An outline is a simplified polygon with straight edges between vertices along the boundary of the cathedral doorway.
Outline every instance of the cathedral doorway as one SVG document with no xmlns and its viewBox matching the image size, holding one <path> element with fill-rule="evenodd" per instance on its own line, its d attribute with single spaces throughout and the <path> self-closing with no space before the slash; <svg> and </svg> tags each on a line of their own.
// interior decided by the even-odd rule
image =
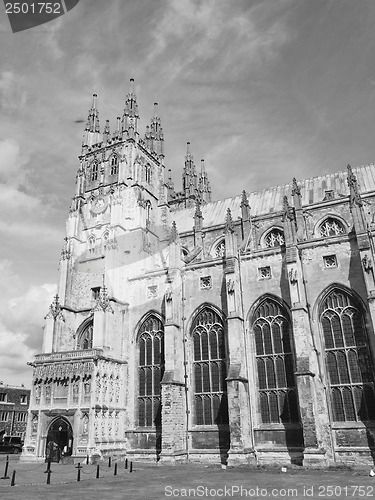
<svg viewBox="0 0 375 500">
<path fill-rule="evenodd" d="M 72 454 L 73 436 L 73 431 L 71 425 L 65 418 L 59 417 L 52 422 L 48 430 L 46 448 L 46 459 L 49 459 L 53 462 L 59 462 L 62 456 L 69 456 Z"/>
</svg>

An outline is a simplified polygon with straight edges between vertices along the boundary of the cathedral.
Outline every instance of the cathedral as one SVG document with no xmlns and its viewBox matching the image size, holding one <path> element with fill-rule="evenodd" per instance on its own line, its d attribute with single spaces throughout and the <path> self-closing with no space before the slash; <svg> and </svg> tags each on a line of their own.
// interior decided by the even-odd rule
<svg viewBox="0 0 375 500">
<path fill-rule="evenodd" d="M 102 459 L 109 455 L 170 463 L 188 460 L 232 465 L 278 463 L 321 467 L 331 464 L 373 463 L 375 448 L 374 338 L 375 314 L 374 238 L 375 168 L 372 164 L 304 180 L 286 179 L 287 184 L 214 201 L 204 161 L 197 167 L 188 142 L 182 176 L 182 191 L 176 190 L 164 161 L 164 137 L 157 106 L 147 130 L 140 134 L 138 105 L 132 78 L 124 109 L 112 133 L 108 121 L 100 128 L 96 94 L 89 112 L 59 268 L 58 292 L 45 318 L 43 349 L 32 362 L 33 378 L 27 430 L 22 460 Z"/>
</svg>

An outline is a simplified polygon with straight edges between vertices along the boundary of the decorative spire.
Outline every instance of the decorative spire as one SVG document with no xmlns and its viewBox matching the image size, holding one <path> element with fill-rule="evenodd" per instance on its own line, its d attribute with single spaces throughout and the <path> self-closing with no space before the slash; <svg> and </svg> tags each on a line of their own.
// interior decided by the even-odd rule
<svg viewBox="0 0 375 500">
<path fill-rule="evenodd" d="M 205 164 L 204 159 L 201 159 L 201 171 L 199 176 L 198 187 L 198 195 L 200 199 L 203 203 L 209 203 L 211 200 L 211 192 L 210 183 L 209 183 L 207 174 L 205 170 Z"/>
<path fill-rule="evenodd" d="M 201 205 L 199 199 L 197 199 L 195 203 L 194 223 L 194 227 L 196 231 L 200 231 L 202 229 L 203 225 L 203 217 L 201 209 Z"/>
<path fill-rule="evenodd" d="M 352 168 L 349 164 L 347 167 L 348 172 L 348 176 L 347 181 L 350 191 L 349 198 L 349 203 L 351 208 L 355 205 L 356 205 L 362 208 L 363 204 L 359 191 L 356 177 L 352 170 Z"/>
<path fill-rule="evenodd" d="M 109 121 L 107 118 L 103 133 L 103 142 L 105 143 L 109 141 L 110 137 L 110 126 Z"/>
<path fill-rule="evenodd" d="M 92 106 L 89 111 L 88 118 L 86 124 L 84 138 L 83 142 L 83 146 L 92 146 L 92 145 L 100 142 L 100 131 L 99 116 L 99 112 L 97 108 L 97 94 L 93 94 Z"/>
<path fill-rule="evenodd" d="M 171 232 L 169 240 L 170 243 L 176 242 L 178 238 L 178 233 L 175 220 L 172 223 Z"/>
<path fill-rule="evenodd" d="M 197 175 L 195 166 L 191 152 L 190 146 L 190 142 L 187 142 L 187 150 L 185 158 L 185 164 L 183 172 L 183 189 L 184 195 L 186 199 L 193 197 L 193 198 L 197 198 L 197 193 L 198 189 L 197 182 Z"/>
<path fill-rule="evenodd" d="M 240 204 L 242 219 L 244 221 L 248 221 L 250 218 L 250 208 L 249 203 L 246 192 L 245 190 L 242 191 L 241 200 L 241 204 Z"/>
<path fill-rule="evenodd" d="M 289 204 L 288 199 L 286 195 L 284 195 L 283 200 L 283 214 L 282 218 L 283 222 L 287 220 L 294 220 L 295 218 L 294 213 L 294 209 Z"/>
<path fill-rule="evenodd" d="M 133 138 L 138 132 L 138 126 L 139 114 L 137 101 L 136 96 L 134 90 L 134 79 L 131 77 L 130 82 L 129 92 L 126 97 L 124 112 L 122 118 L 122 132 L 126 134 L 129 138 Z"/>
<path fill-rule="evenodd" d="M 156 101 L 154 104 L 154 112 L 150 127 L 146 127 L 145 141 L 147 146 L 152 152 L 156 152 L 160 157 L 164 157 L 164 139 L 163 130 L 161 124 L 161 120 L 158 114 L 158 104 Z"/>
<path fill-rule="evenodd" d="M 226 216 L 225 229 L 225 233 L 233 233 L 234 231 L 234 225 L 230 208 L 228 208 L 227 211 Z"/>
<path fill-rule="evenodd" d="M 65 322 L 64 316 L 63 318 L 62 310 L 61 306 L 59 302 L 59 297 L 56 293 L 54 300 L 50 306 L 48 314 L 45 317 L 45 319 L 49 319 L 53 318 L 54 320 L 61 319 Z"/>
<path fill-rule="evenodd" d="M 102 311 L 105 312 L 110 312 L 114 313 L 113 309 L 112 309 L 107 291 L 107 289 L 103 283 L 103 287 L 100 289 L 99 296 L 96 302 L 95 306 L 92 310 L 92 312 Z"/>
<path fill-rule="evenodd" d="M 293 178 L 292 183 L 292 191 L 291 193 L 293 198 L 294 206 L 297 210 L 298 210 L 302 208 L 302 201 L 301 190 L 297 183 L 296 178 Z"/>
</svg>

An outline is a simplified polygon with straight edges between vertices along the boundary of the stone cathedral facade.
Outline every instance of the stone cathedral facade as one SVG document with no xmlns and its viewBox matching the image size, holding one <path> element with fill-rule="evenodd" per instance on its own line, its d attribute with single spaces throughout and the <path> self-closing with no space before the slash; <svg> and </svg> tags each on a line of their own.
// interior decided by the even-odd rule
<svg viewBox="0 0 375 500">
<path fill-rule="evenodd" d="M 322 466 L 336 462 L 372 462 L 375 449 L 374 338 L 375 313 L 374 250 L 375 168 L 373 164 L 306 180 L 294 180 L 288 184 L 213 202 L 204 162 L 197 169 L 188 143 L 180 193 L 175 190 L 170 173 L 165 173 L 163 132 L 157 108 L 145 133 L 140 135 L 138 106 L 132 79 L 123 114 L 117 121 L 116 130 L 111 134 L 108 120 L 101 132 L 95 94 L 88 118 L 60 265 L 58 292 L 45 319 L 43 353 L 36 355 L 24 458 L 43 461 L 48 454 L 58 461 L 61 454 L 76 457 L 118 455 L 167 462 L 195 460 L 232 464 L 278 462 Z"/>
</svg>

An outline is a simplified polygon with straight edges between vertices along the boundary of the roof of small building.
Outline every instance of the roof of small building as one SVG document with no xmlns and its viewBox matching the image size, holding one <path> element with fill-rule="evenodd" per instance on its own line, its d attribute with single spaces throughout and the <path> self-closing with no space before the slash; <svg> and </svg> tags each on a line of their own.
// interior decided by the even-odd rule
<svg viewBox="0 0 375 500">
<path fill-rule="evenodd" d="M 349 188 L 347 182 L 347 170 L 303 180 L 297 182 L 301 189 L 302 205 L 307 206 L 324 201 L 326 190 L 333 190 L 335 199 L 349 195 Z M 252 217 L 282 211 L 283 197 L 287 196 L 290 204 L 293 205 L 292 193 L 292 183 L 268 188 L 257 192 L 247 193 Z M 208 227 L 224 224 L 228 207 L 231 211 L 233 220 L 238 220 L 241 216 L 241 195 L 212 202 L 201 206 L 203 218 L 203 227 Z M 353 172 L 356 176 L 360 193 L 365 194 L 375 191 L 375 168 L 374 164 L 352 168 Z M 171 217 L 175 221 L 179 234 L 193 229 L 193 219 L 196 207 L 175 210 Z"/>
</svg>

